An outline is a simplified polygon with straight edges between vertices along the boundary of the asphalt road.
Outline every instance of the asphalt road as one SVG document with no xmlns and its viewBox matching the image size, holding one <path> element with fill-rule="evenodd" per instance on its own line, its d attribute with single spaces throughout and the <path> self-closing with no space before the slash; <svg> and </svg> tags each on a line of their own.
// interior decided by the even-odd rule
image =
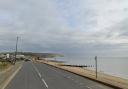
<svg viewBox="0 0 128 89">
<path fill-rule="evenodd" d="M 45 64 L 39 63 L 25 62 L 23 65 L 23 66 L 19 72 L 17 74 L 7 86 L 6 89 L 113 89 L 109 87 L 99 83 L 93 81 L 79 76 L 63 70 L 61 70 L 57 68 L 52 67 Z"/>
</svg>

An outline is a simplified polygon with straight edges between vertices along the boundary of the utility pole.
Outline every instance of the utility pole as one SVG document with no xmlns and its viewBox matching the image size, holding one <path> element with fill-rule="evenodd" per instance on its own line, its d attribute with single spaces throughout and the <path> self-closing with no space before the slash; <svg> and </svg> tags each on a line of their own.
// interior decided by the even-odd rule
<svg viewBox="0 0 128 89">
<path fill-rule="evenodd" d="M 16 49 L 15 47 L 16 51 L 15 49 L 15 54 L 14 65 L 16 61 L 17 51 L 18 45 L 18 41 L 19 37 L 17 35 L 16 44 Z"/>
<path fill-rule="evenodd" d="M 95 56 L 95 68 L 96 80 L 97 78 L 97 56 Z"/>
</svg>

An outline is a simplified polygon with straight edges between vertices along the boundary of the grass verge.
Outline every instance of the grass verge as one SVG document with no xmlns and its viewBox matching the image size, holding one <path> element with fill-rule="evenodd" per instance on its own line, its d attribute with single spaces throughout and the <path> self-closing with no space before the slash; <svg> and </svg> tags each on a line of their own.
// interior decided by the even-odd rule
<svg viewBox="0 0 128 89">
<path fill-rule="evenodd" d="M 0 72 L 5 70 L 5 69 L 9 68 L 11 64 L 8 62 L 0 62 Z"/>
</svg>

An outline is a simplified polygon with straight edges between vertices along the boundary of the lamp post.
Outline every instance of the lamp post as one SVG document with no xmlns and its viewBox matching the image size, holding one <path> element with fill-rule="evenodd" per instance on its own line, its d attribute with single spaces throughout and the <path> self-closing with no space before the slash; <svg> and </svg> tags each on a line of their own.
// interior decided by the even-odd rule
<svg viewBox="0 0 128 89">
<path fill-rule="evenodd" d="M 16 49 L 15 47 L 16 51 L 15 49 L 15 54 L 14 65 L 16 61 L 17 51 L 18 45 L 18 41 L 19 37 L 17 35 L 16 44 Z"/>
</svg>

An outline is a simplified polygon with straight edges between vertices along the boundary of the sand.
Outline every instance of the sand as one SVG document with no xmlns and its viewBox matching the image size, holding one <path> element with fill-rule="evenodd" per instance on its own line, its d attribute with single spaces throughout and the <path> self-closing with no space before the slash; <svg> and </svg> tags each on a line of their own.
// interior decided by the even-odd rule
<svg viewBox="0 0 128 89">
<path fill-rule="evenodd" d="M 74 73 L 80 75 L 84 77 L 86 77 L 95 81 L 103 83 L 110 85 L 119 87 L 123 89 L 128 89 L 128 80 L 126 79 L 125 79 L 118 77 L 106 74 L 102 73 L 98 73 L 98 77 L 96 80 L 96 76 L 95 71 L 90 70 L 88 69 L 76 67 L 62 66 L 61 67 L 60 63 L 53 62 L 42 60 L 38 60 L 38 62 L 46 63 L 47 64 L 60 68 Z"/>
</svg>

